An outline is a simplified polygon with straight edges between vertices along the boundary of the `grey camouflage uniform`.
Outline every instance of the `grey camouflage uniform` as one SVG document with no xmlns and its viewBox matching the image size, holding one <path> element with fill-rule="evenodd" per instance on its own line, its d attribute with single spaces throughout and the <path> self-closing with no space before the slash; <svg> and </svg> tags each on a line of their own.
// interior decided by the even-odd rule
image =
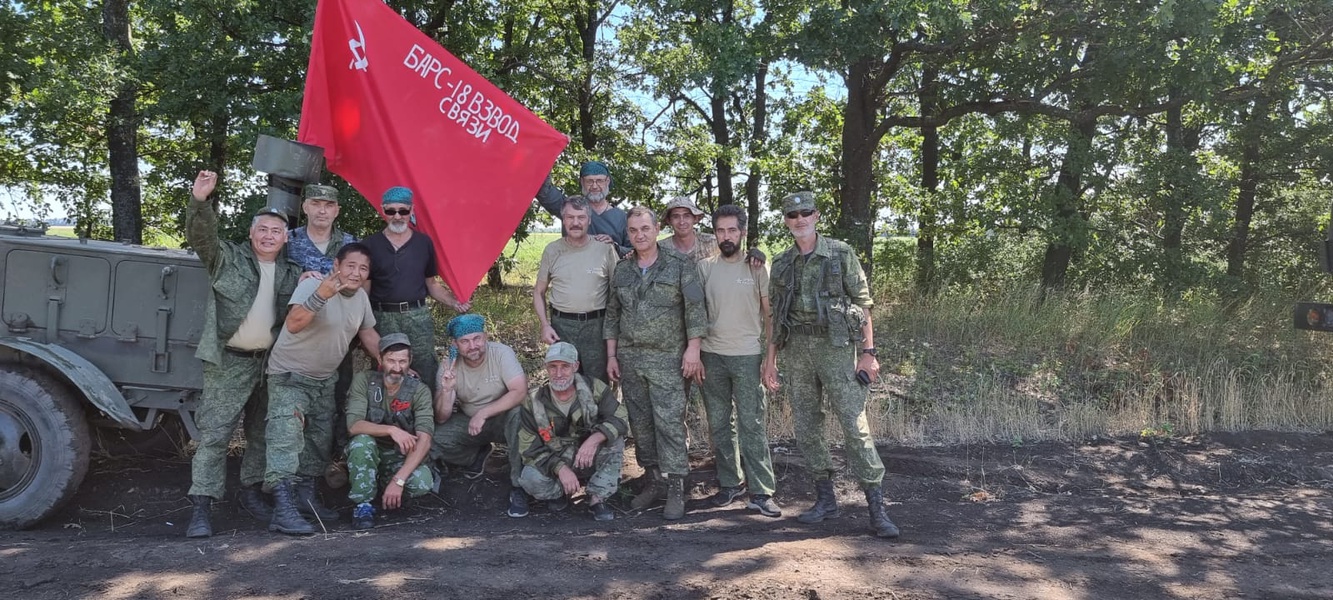
<svg viewBox="0 0 1333 600">
<path fill-rule="evenodd" d="M 242 460 L 241 481 L 245 486 L 262 482 L 265 465 L 265 415 L 267 411 L 267 399 L 264 388 L 265 356 L 244 357 L 225 352 L 224 345 L 235 333 L 248 313 L 257 292 L 259 281 L 258 262 L 250 242 L 238 243 L 219 240 L 217 233 L 217 216 L 210 203 L 189 199 L 186 215 L 186 235 L 189 243 L 209 272 L 212 285 L 204 313 L 205 319 L 196 356 L 204 362 L 204 390 L 194 417 L 199 433 L 198 447 L 192 460 L 192 484 L 188 494 L 221 499 L 225 493 L 226 458 L 233 431 L 244 412 L 247 449 Z M 287 305 L 299 279 L 300 267 L 289 261 L 285 249 L 276 257 L 274 275 L 276 311 L 274 331 L 281 326 L 287 313 Z"/>
<path fill-rule="evenodd" d="M 681 372 L 681 361 L 688 339 L 705 337 L 708 323 L 703 291 L 693 262 L 675 251 L 659 249 L 657 261 L 644 272 L 637 266 L 637 252 L 620 261 L 612 277 L 604 328 L 604 339 L 617 339 L 617 358 L 620 366 L 622 389 L 635 440 L 636 458 L 643 468 L 657 467 L 664 475 L 688 475 L 685 421 L 685 387 Z"/>
</svg>

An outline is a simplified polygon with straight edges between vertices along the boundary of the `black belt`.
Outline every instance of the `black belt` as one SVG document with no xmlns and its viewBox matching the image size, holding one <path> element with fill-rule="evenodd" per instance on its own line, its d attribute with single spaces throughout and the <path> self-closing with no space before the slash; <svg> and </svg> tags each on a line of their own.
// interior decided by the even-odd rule
<svg viewBox="0 0 1333 600">
<path fill-rule="evenodd" d="M 828 333 L 828 330 L 827 326 L 814 325 L 792 325 L 788 327 L 790 333 L 806 335 L 824 335 Z"/>
<path fill-rule="evenodd" d="M 587 321 L 603 317 L 606 311 L 603 309 L 582 313 L 569 313 L 560 311 L 552 308 L 550 311 L 552 317 L 569 320 L 582 321 Z"/>
<path fill-rule="evenodd" d="M 372 309 L 383 312 L 405 312 L 425 306 L 426 302 L 424 298 L 415 301 L 403 302 L 380 302 L 372 303 Z"/>
<path fill-rule="evenodd" d="M 243 358 L 257 358 L 261 357 L 268 352 L 268 349 L 252 350 L 244 350 L 228 347 L 224 347 L 224 351 L 228 354 Z"/>
</svg>

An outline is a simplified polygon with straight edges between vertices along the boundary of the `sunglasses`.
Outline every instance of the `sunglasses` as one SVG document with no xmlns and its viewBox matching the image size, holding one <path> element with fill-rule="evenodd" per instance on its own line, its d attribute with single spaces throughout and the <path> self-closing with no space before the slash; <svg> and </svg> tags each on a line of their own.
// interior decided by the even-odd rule
<svg viewBox="0 0 1333 600">
<path fill-rule="evenodd" d="M 814 214 L 815 211 L 811 209 L 806 209 L 804 210 L 788 212 L 784 215 L 788 219 L 796 219 L 799 217 L 809 217 Z"/>
<path fill-rule="evenodd" d="M 402 208 L 398 209 L 385 209 L 383 213 L 387 216 L 394 216 L 392 215 L 405 216 L 410 215 L 412 211 L 410 208 Z"/>
</svg>

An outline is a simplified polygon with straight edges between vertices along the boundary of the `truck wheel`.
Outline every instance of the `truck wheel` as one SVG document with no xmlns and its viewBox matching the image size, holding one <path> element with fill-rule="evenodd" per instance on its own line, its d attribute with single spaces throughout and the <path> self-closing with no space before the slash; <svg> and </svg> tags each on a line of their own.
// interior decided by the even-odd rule
<svg viewBox="0 0 1333 600">
<path fill-rule="evenodd" d="M 0 529 L 28 527 L 55 512 L 75 494 L 87 471 L 89 460 L 90 439 L 88 425 L 80 402 L 60 381 L 38 370 L 18 365 L 0 365 Z"/>
</svg>

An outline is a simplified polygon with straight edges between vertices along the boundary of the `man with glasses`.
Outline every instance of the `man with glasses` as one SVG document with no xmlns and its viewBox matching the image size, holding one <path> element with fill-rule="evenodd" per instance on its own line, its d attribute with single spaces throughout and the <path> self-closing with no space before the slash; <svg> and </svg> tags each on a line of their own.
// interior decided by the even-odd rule
<svg viewBox="0 0 1333 600">
<path fill-rule="evenodd" d="M 609 193 L 611 186 L 611 178 L 608 167 L 600 161 L 587 161 L 580 168 L 579 181 L 582 195 L 586 200 L 589 209 L 589 218 L 588 235 L 598 242 L 613 244 L 617 249 L 618 255 L 623 256 L 631 250 L 627 232 L 627 216 L 624 211 L 610 204 Z M 536 196 L 540 205 L 553 216 L 560 218 L 566 198 L 565 194 L 557 187 L 552 184 L 549 175 Z"/>
<path fill-rule="evenodd" d="M 812 192 L 797 192 L 781 200 L 786 224 L 796 244 L 775 258 L 770 279 L 770 294 L 773 310 L 768 329 L 768 348 L 762 371 L 762 383 L 771 390 L 779 390 L 778 367 L 783 366 L 798 444 L 816 482 L 817 502 L 797 518 L 801 523 L 815 523 L 840 515 L 832 479 L 833 467 L 825 438 L 825 397 L 844 433 L 846 457 L 865 494 L 874 531 L 878 537 L 896 538 L 900 531 L 887 515 L 881 483 L 885 472 L 865 417 L 869 383 L 878 379 L 879 366 L 874 345 L 871 311 L 873 304 L 865 275 L 850 245 L 817 234 L 818 213 Z"/>
<path fill-rule="evenodd" d="M 436 383 L 434 377 L 439 365 L 435 349 L 434 324 L 426 300 L 428 296 L 460 313 L 466 312 L 471 304 L 459 302 L 453 293 L 439 280 L 433 244 L 428 235 L 410 228 L 414 194 L 407 187 L 395 186 L 383 193 L 381 206 L 387 225 L 382 231 L 367 238 L 363 243 L 370 251 L 371 266 L 369 296 L 378 334 L 403 333 L 407 335 L 414 350 L 411 368 L 434 391 Z"/>
</svg>

